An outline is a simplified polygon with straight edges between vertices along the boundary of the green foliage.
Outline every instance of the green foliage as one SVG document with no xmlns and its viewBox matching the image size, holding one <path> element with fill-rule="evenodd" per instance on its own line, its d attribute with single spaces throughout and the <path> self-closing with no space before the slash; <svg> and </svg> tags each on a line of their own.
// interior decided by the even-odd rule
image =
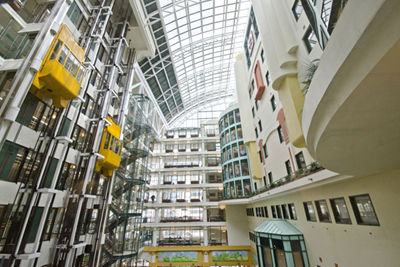
<svg viewBox="0 0 400 267">
<path fill-rule="evenodd" d="M 308 90 L 314 75 L 319 65 L 319 60 L 321 59 L 316 59 L 312 61 L 306 60 L 302 67 L 302 70 L 300 74 L 300 78 L 302 79 L 302 84 L 306 85 L 305 86 L 303 90 L 305 95 L 307 94 Z"/>
</svg>

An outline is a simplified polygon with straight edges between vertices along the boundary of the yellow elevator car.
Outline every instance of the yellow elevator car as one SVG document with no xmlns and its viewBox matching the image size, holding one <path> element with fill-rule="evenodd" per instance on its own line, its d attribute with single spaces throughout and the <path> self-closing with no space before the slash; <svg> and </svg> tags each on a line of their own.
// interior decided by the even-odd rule
<svg viewBox="0 0 400 267">
<path fill-rule="evenodd" d="M 53 105 L 58 108 L 66 108 L 68 102 L 78 96 L 83 77 L 86 70 L 83 64 L 85 57 L 85 52 L 81 46 L 77 43 L 67 27 L 62 25 L 55 37 L 47 53 L 40 69 L 36 75 L 29 91 L 42 99 L 47 96 L 53 99 Z"/>
<path fill-rule="evenodd" d="M 99 152 L 105 158 L 97 160 L 96 167 L 96 171 L 100 171 L 102 168 L 103 175 L 107 176 L 111 176 L 114 169 L 118 168 L 120 164 L 121 156 L 123 145 L 122 141 L 118 138 L 121 132 L 121 128 L 113 121 L 111 117 L 106 118 L 111 122 L 111 125 L 106 127 L 105 128 L 102 139 Z"/>
</svg>

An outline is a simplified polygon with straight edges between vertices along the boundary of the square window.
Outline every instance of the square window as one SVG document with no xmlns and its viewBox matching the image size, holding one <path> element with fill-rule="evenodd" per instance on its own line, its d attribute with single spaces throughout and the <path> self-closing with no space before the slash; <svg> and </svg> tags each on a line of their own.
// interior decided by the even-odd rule
<svg viewBox="0 0 400 267">
<path fill-rule="evenodd" d="M 301 169 L 306 168 L 306 164 L 303 153 L 302 152 L 298 152 L 300 153 L 296 154 L 296 156 L 295 156 L 298 168 Z"/>
<path fill-rule="evenodd" d="M 303 202 L 303 205 L 305 210 L 307 221 L 312 221 L 317 222 L 316 217 L 313 205 L 311 201 L 307 201 L 309 202 Z"/>
<path fill-rule="evenodd" d="M 258 123 L 259 127 L 260 133 L 262 132 L 262 124 L 260 119 Z"/>
<path fill-rule="evenodd" d="M 271 206 L 272 214 L 273 218 L 277 218 L 275 206 Z"/>
<path fill-rule="evenodd" d="M 263 146 L 264 156 L 264 158 L 267 158 L 268 156 L 266 142 Z"/>
<path fill-rule="evenodd" d="M 267 85 L 268 87 L 270 84 L 270 77 L 269 72 L 268 70 L 265 76 Z"/>
<path fill-rule="evenodd" d="M 273 95 L 272 98 L 270 100 L 273 112 L 274 110 L 275 112 L 276 107 L 276 103 L 275 98 Z"/>
<path fill-rule="evenodd" d="M 261 55 L 262 63 L 264 63 L 265 59 L 265 54 L 263 49 L 262 48 Z"/>
<path fill-rule="evenodd" d="M 283 131 L 281 126 L 280 125 L 277 129 L 280 142 L 281 144 L 283 142 L 285 138 L 284 139 Z"/>
<path fill-rule="evenodd" d="M 283 216 L 284 219 L 289 219 L 287 208 L 287 206 L 288 205 L 285 204 L 281 205 Z"/>
<path fill-rule="evenodd" d="M 320 201 L 315 201 L 316 208 L 320 223 L 321 222 L 329 222 L 330 224 L 331 220 L 330 215 L 328 207 L 326 200 L 318 200 Z"/>
<path fill-rule="evenodd" d="M 288 159 L 285 163 L 286 171 L 287 169 L 287 173 L 289 176 L 292 172 L 292 168 L 291 164 L 289 160 Z"/>
<path fill-rule="evenodd" d="M 297 220 L 297 217 L 295 208 L 294 203 L 290 203 L 292 204 L 288 204 L 289 213 L 290 217 L 290 219 L 295 220 Z"/>
<path fill-rule="evenodd" d="M 306 32 L 303 38 L 303 41 L 305 45 L 308 52 L 309 53 L 310 53 L 317 42 L 318 41 L 316 36 L 312 28 L 310 27 L 309 27 Z"/>
<path fill-rule="evenodd" d="M 330 199 L 330 202 L 333 213 L 336 223 L 345 224 L 351 224 L 351 221 L 346 204 L 344 198 L 337 198 L 333 199 Z"/>
<path fill-rule="evenodd" d="M 303 10 L 303 8 L 302 4 L 300 0 L 296 0 L 293 5 L 292 7 L 292 11 L 294 16 L 296 20 L 297 22 Z"/>
<path fill-rule="evenodd" d="M 279 205 L 276 205 L 277 217 L 280 219 L 282 219 L 282 214 L 281 209 Z"/>
<path fill-rule="evenodd" d="M 357 222 L 360 225 L 367 225 L 378 226 L 380 225 L 373 206 L 371 200 L 368 193 L 364 195 L 361 195 L 349 197 Z"/>
</svg>

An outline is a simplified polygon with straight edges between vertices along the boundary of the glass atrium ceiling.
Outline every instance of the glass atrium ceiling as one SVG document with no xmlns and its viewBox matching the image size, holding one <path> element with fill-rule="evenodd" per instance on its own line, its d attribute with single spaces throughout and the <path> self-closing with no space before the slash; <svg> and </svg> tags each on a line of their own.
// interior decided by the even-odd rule
<svg viewBox="0 0 400 267">
<path fill-rule="evenodd" d="M 177 125 L 195 109 L 199 110 L 204 105 L 214 102 L 220 102 L 228 96 L 230 100 L 235 86 L 233 65 L 236 55 L 240 53 L 243 44 L 250 4 L 250 0 L 141 0 L 148 15 L 147 21 L 151 26 L 157 45 L 156 57 L 149 59 L 143 59 L 140 63 L 141 68 L 166 119 L 170 125 Z"/>
</svg>

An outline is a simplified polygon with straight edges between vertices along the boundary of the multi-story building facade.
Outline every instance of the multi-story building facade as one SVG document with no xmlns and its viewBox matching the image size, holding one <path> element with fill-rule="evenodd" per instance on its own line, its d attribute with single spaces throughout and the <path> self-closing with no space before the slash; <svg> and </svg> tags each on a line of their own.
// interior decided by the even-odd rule
<svg viewBox="0 0 400 267">
<path fill-rule="evenodd" d="M 143 6 L 136 2 L 120 1 L 9 1 L 0 5 L 2 17 L 1 37 L 1 86 L 0 131 L 1 147 L 0 246 L 2 266 L 80 266 L 121 265 L 137 257 L 144 185 L 147 172 L 147 160 L 151 136 L 160 135 L 166 122 L 159 108 L 153 106 L 154 99 L 136 61 L 141 58 L 154 55 L 155 45 L 149 26 L 144 23 Z"/>
<path fill-rule="evenodd" d="M 152 246 L 198 246 L 227 245 L 225 211 L 217 204 L 222 195 L 222 176 L 220 142 L 219 144 L 217 121 L 203 121 L 199 128 L 179 128 L 170 130 L 154 144 L 151 154 L 150 174 L 151 178 L 148 185 L 146 194 L 143 227 L 152 232 Z"/>
<path fill-rule="evenodd" d="M 135 1 L 22 1 L 12 0 L 0 5 L 0 234 L 0 266 L 261 266 L 397 266 L 400 259 L 397 253 L 399 218 L 395 203 L 399 195 L 398 132 L 398 55 L 400 2 L 393 0 L 367 1 L 324 0 L 178 1 L 145 0 Z M 188 128 L 181 127 L 195 110 L 211 115 Z M 234 103 L 220 114 L 214 114 L 212 107 L 220 100 L 232 98 Z"/>
</svg>

